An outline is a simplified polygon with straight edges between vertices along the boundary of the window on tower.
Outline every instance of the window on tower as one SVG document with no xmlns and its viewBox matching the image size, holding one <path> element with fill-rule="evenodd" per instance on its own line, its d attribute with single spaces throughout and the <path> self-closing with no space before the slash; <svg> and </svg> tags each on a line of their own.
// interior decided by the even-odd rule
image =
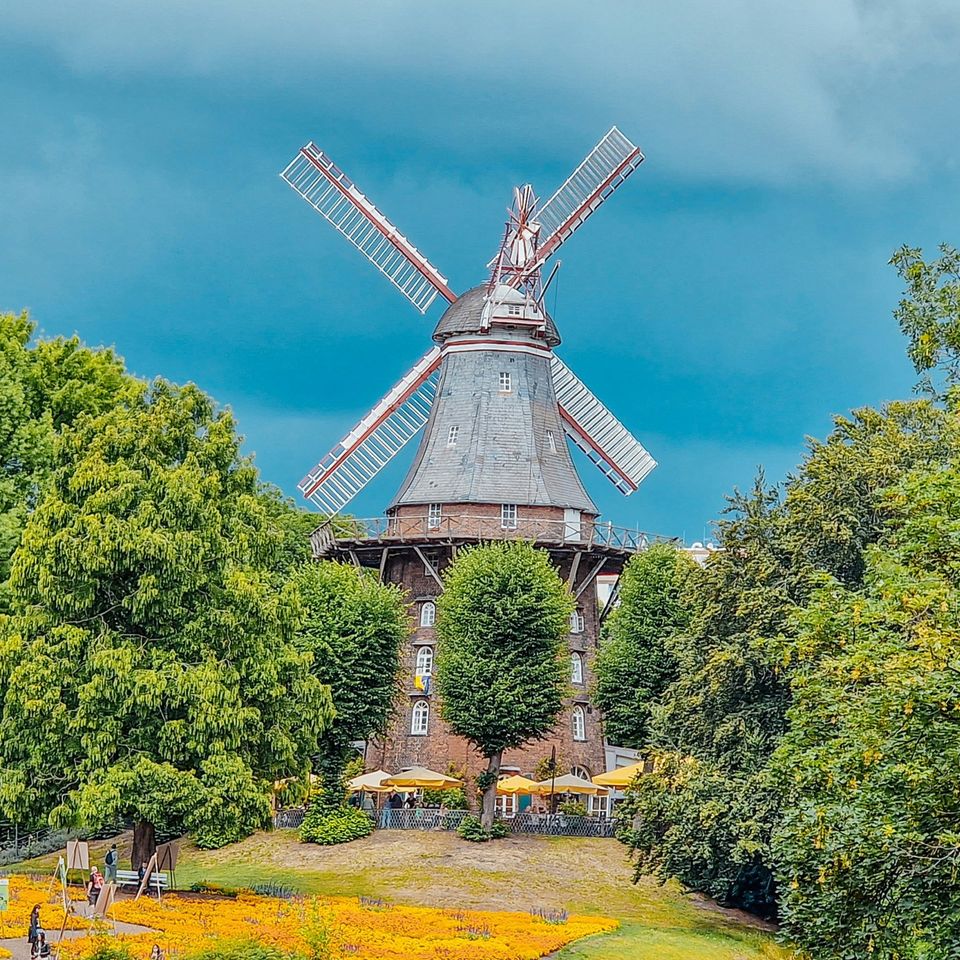
<svg viewBox="0 0 960 960">
<path fill-rule="evenodd" d="M 546 430 L 546 437 L 547 443 L 550 453 L 557 453 L 557 448 L 555 436 L 554 432 L 551 430 Z"/>
<path fill-rule="evenodd" d="M 422 736 L 427 735 L 429 727 L 429 703 L 425 700 L 417 700 L 414 705 L 411 720 L 411 734 Z"/>
<path fill-rule="evenodd" d="M 436 529 L 440 527 L 442 518 L 442 504 L 430 504 L 428 508 L 428 529 Z"/>
<path fill-rule="evenodd" d="M 517 504 L 501 504 L 501 529 L 516 529 L 517 525 Z"/>
<path fill-rule="evenodd" d="M 416 659 L 415 672 L 416 676 L 423 677 L 427 677 L 432 675 L 433 656 L 433 649 L 428 646 L 423 646 L 418 648 Z"/>
<path fill-rule="evenodd" d="M 499 391 L 502 393 L 508 393 L 512 391 L 512 377 L 510 371 L 501 371 L 499 374 Z"/>
<path fill-rule="evenodd" d="M 571 632 L 576 634 L 583 633 L 585 628 L 585 621 L 583 613 L 581 610 L 576 610 L 571 614 L 570 623 L 570 628 Z"/>
<path fill-rule="evenodd" d="M 436 607 L 433 601 L 425 601 L 420 608 L 420 625 L 423 627 L 431 627 L 435 625 L 436 617 Z"/>
<path fill-rule="evenodd" d="M 523 310 L 523 304 L 507 304 L 507 310 L 508 316 L 522 316 Z"/>
<path fill-rule="evenodd" d="M 447 447 L 453 448 L 457 446 L 459 427 L 458 425 L 452 425 L 449 429 L 447 441 Z"/>
<path fill-rule="evenodd" d="M 578 705 L 573 708 L 572 715 L 572 732 L 574 741 L 586 741 L 585 720 L 585 714 L 583 708 Z"/>
<path fill-rule="evenodd" d="M 578 653 L 574 651 L 571 655 L 571 682 L 578 685 L 583 683 L 583 657 Z"/>
</svg>

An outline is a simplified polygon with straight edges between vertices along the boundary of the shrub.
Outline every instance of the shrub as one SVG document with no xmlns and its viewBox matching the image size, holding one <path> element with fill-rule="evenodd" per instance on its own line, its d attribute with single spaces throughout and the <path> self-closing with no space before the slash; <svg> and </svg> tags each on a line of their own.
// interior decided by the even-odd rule
<svg viewBox="0 0 960 960">
<path fill-rule="evenodd" d="M 457 831 L 460 837 L 471 842 L 484 842 L 494 839 L 500 839 L 506 836 L 508 832 L 506 825 L 501 821 L 495 820 L 489 831 L 483 828 L 480 818 L 475 816 L 466 816 Z"/>
<path fill-rule="evenodd" d="M 235 899 L 243 890 L 243 888 L 224 885 L 203 880 L 192 883 L 189 889 L 193 892 L 205 892 L 214 893 L 227 898 Z"/>
<path fill-rule="evenodd" d="M 240 940 L 238 941 L 227 941 L 200 952 L 190 954 L 190 960 L 289 960 L 289 956 L 276 948 L 251 940 Z M 111 956 L 102 960 L 123 960 L 119 957 L 115 958 Z M 124 955 L 129 959 L 129 953 Z"/>
<path fill-rule="evenodd" d="M 254 893 L 260 896 L 272 897 L 280 899 L 292 899 L 298 896 L 298 891 L 293 888 L 277 882 L 265 882 L 251 885 L 250 890 Z"/>
<path fill-rule="evenodd" d="M 585 805 L 579 801 L 569 801 L 560 805 L 559 809 L 560 813 L 569 816 L 587 816 L 587 811 Z"/>
<path fill-rule="evenodd" d="M 301 841 L 327 845 L 332 845 L 351 841 L 368 835 L 372 832 L 373 824 L 369 817 L 362 811 L 346 805 L 331 808 L 317 803 L 310 807 L 301 827 L 300 836 Z"/>
<path fill-rule="evenodd" d="M 438 807 L 442 805 L 448 810 L 465 810 L 470 808 L 465 791 L 461 788 L 455 788 L 446 790 L 424 791 L 422 797 L 425 806 L 434 806 Z"/>
<path fill-rule="evenodd" d="M 125 946 L 116 943 L 106 942 L 97 946 L 88 956 L 88 960 L 132 960 L 131 954 Z"/>
</svg>

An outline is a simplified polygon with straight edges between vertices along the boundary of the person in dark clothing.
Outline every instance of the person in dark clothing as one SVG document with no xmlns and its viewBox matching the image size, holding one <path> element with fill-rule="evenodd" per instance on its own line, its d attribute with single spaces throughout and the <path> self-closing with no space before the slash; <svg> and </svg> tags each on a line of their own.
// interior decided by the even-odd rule
<svg viewBox="0 0 960 960">
<path fill-rule="evenodd" d="M 29 923 L 28 941 L 32 947 L 36 942 L 41 929 L 40 922 L 40 904 L 35 904 L 31 911 Z"/>
<path fill-rule="evenodd" d="M 39 960 L 50 957 L 51 952 L 49 944 L 46 941 L 45 932 L 40 928 L 37 939 L 34 943 L 31 952 L 31 956 L 32 960 Z"/>
<path fill-rule="evenodd" d="M 397 793 L 392 793 L 388 800 L 388 807 L 391 809 L 402 809 L 402 801 L 400 795 Z"/>
</svg>

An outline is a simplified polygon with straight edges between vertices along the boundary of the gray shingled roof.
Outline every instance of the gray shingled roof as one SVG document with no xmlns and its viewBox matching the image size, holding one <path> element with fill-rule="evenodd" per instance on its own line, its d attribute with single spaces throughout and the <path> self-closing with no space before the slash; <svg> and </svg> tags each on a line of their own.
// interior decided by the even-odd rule
<svg viewBox="0 0 960 960">
<path fill-rule="evenodd" d="M 548 354 L 538 356 L 517 352 L 473 351 L 447 354 L 442 361 L 438 391 L 414 462 L 393 504 L 514 503 L 520 505 L 548 505 L 598 513 L 574 468 L 558 411 Z M 499 392 L 499 374 L 509 370 L 513 389 L 508 393 Z M 450 427 L 457 426 L 456 447 L 449 446 Z M 531 341 L 525 334 L 514 333 L 520 343 Z"/>
<path fill-rule="evenodd" d="M 440 319 L 434 331 L 433 339 L 440 344 L 449 337 L 461 334 L 481 332 L 481 317 L 486 291 L 486 283 L 467 291 L 449 306 Z M 557 346 L 561 340 L 553 319 L 546 315 L 546 334 L 542 341 L 553 347 Z"/>
</svg>

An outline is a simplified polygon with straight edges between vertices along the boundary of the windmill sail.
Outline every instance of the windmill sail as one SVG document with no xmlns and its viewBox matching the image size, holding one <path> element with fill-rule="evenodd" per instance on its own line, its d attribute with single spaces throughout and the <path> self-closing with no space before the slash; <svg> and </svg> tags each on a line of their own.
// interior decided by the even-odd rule
<svg viewBox="0 0 960 960">
<path fill-rule="evenodd" d="M 434 346 L 401 380 L 303 479 L 298 486 L 302 494 L 330 516 L 337 513 L 425 426 L 436 393 L 440 360 L 440 349 Z"/>
<path fill-rule="evenodd" d="M 540 268 L 543 264 L 639 165 L 644 159 L 641 150 L 613 126 L 555 193 L 536 213 L 536 219 L 541 226 L 537 253 L 528 263 L 525 273 L 529 274 Z"/>
<path fill-rule="evenodd" d="M 637 490 L 640 483 L 657 464 L 647 451 L 557 356 L 553 355 L 551 360 L 553 381 L 564 429 L 570 438 L 623 494 L 628 496 Z"/>
<path fill-rule="evenodd" d="M 439 293 L 450 303 L 455 296 L 440 273 L 398 230 L 331 160 L 311 142 L 304 146 L 280 176 L 375 265 L 421 313 L 425 312 Z"/>
</svg>

